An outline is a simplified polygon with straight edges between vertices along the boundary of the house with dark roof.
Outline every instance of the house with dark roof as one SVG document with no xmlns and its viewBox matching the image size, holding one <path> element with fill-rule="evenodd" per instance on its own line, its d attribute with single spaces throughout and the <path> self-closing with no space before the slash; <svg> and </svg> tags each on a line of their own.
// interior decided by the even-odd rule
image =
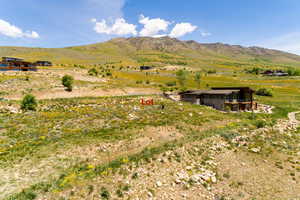
<svg viewBox="0 0 300 200">
<path fill-rule="evenodd" d="M 182 101 L 190 102 L 194 104 L 210 106 L 218 110 L 227 111 L 227 110 L 234 111 L 239 111 L 252 110 L 257 108 L 257 104 L 258 103 L 254 102 L 253 95 L 255 91 L 248 87 L 223 87 L 219 88 L 213 88 L 210 90 L 197 90 L 187 91 L 179 93 L 180 97 Z"/>
<path fill-rule="evenodd" d="M 35 64 L 37 66 L 52 66 L 52 62 L 48 61 L 36 61 Z"/>
<path fill-rule="evenodd" d="M 0 71 L 33 71 L 37 71 L 36 65 L 33 63 L 22 60 L 24 59 L 9 57 L 2 57 L 2 61 L 0 61 Z"/>
<path fill-rule="evenodd" d="M 267 70 L 262 73 L 260 74 L 267 76 L 289 76 L 289 74 L 288 73 L 283 71 L 284 70 Z"/>
<path fill-rule="evenodd" d="M 142 71 L 143 70 L 150 70 L 154 68 L 151 66 L 140 66 L 140 70 Z"/>
</svg>

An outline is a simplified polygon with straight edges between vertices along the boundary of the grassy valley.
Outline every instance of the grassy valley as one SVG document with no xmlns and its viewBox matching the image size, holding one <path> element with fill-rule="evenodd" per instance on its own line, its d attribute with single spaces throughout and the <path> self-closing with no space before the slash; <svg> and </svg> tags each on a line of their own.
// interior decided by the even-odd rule
<svg viewBox="0 0 300 200">
<path fill-rule="evenodd" d="M 300 135 L 299 122 L 293 119 L 294 113 L 300 110 L 300 77 L 295 75 L 283 77 L 264 76 L 255 72 L 254 68 L 267 69 L 298 70 L 300 63 L 300 56 L 278 51 L 254 47 L 250 48 L 220 44 L 199 44 L 193 41 L 181 41 L 169 38 L 118 38 L 104 43 L 57 49 L 10 47 L 0 47 L 0 56 L 14 56 L 32 60 L 50 60 L 56 64 L 52 67 L 40 67 L 37 72 L 0 71 L 0 199 L 15 200 L 54 199 L 66 200 L 77 199 L 247 199 L 299 199 L 300 183 Z M 183 69 L 186 73 L 185 89 L 207 89 L 211 87 L 236 86 L 248 86 L 256 90 L 264 88 L 271 92 L 271 96 L 255 96 L 255 100 L 261 104 L 273 106 L 273 113 L 231 112 L 221 112 L 208 107 L 173 101 L 164 97 L 161 93 L 167 91 L 176 93 L 182 89 L 176 73 Z M 37 106 L 35 111 L 21 110 L 22 97 L 30 93 L 36 98 Z M 62 78 L 65 74 L 74 78 L 72 91 L 67 91 L 62 84 Z M 146 100 L 153 99 L 154 106 L 141 105 L 141 99 Z M 152 70 L 140 71 L 139 65 L 155 66 Z M 197 73 L 201 74 L 200 87 L 195 80 Z M 299 120 L 299 114 L 295 114 L 295 118 Z"/>
</svg>

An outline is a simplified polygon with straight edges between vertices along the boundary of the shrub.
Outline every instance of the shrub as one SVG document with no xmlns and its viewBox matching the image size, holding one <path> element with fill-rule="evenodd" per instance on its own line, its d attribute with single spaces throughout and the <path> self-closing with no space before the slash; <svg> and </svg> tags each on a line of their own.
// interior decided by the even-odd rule
<svg viewBox="0 0 300 200">
<path fill-rule="evenodd" d="M 200 88 L 201 80 L 201 73 L 200 72 L 196 72 L 195 77 L 194 78 L 198 88 Z"/>
<path fill-rule="evenodd" d="M 272 97 L 273 95 L 272 91 L 268 89 L 264 88 L 259 88 L 261 89 L 257 90 L 255 94 L 261 96 L 267 96 Z"/>
<path fill-rule="evenodd" d="M 263 69 L 258 67 L 254 67 L 250 69 L 246 69 L 246 71 L 245 69 L 246 73 L 255 74 L 257 75 L 260 74 L 261 71 L 262 73 Z"/>
<path fill-rule="evenodd" d="M 62 79 L 62 83 L 65 88 L 66 86 L 67 91 L 72 91 L 73 87 L 73 81 L 74 81 L 73 77 L 69 75 L 65 75 Z"/>
<path fill-rule="evenodd" d="M 132 175 L 132 179 L 137 179 L 138 177 L 138 173 L 136 172 Z"/>
<path fill-rule="evenodd" d="M 89 70 L 88 73 L 90 76 L 98 76 L 99 73 L 97 69 L 93 68 Z"/>
<path fill-rule="evenodd" d="M 106 200 L 110 199 L 110 194 L 108 190 L 104 187 L 102 187 L 100 193 L 101 198 Z"/>
<path fill-rule="evenodd" d="M 123 191 L 129 191 L 130 189 L 130 185 L 126 184 L 123 188 Z"/>
<path fill-rule="evenodd" d="M 119 198 L 124 197 L 123 193 L 119 188 L 116 192 L 116 193 Z"/>
<path fill-rule="evenodd" d="M 28 200 L 32 200 L 36 198 L 37 196 L 36 194 L 31 191 L 27 191 L 23 190 L 23 191 L 13 198 L 10 199 L 18 199 L 22 200 L 20 199 Z"/>
<path fill-rule="evenodd" d="M 176 81 L 169 81 L 171 82 L 167 82 L 165 85 L 169 87 L 176 86 Z"/>
<path fill-rule="evenodd" d="M 180 87 L 180 92 L 184 92 L 188 90 L 187 89 L 186 87 L 182 87 L 181 89 Z"/>
<path fill-rule="evenodd" d="M 255 126 L 258 128 L 262 128 L 266 126 L 268 124 L 264 121 L 262 120 L 258 120 L 256 121 L 255 122 Z"/>
<path fill-rule="evenodd" d="M 167 88 L 163 86 L 159 88 L 161 89 L 160 90 L 164 93 L 170 90 L 167 89 L 169 88 Z"/>
<path fill-rule="evenodd" d="M 289 68 L 287 71 L 287 72 L 289 75 L 290 76 L 300 76 L 300 70 L 295 69 L 293 68 Z"/>
<path fill-rule="evenodd" d="M 94 190 L 94 186 L 93 185 L 89 185 L 88 188 L 88 194 L 91 194 Z"/>
<path fill-rule="evenodd" d="M 25 111 L 26 111 L 30 110 L 35 111 L 37 106 L 37 102 L 34 96 L 30 94 L 27 94 L 27 96 L 26 94 L 22 100 L 21 105 L 21 109 Z"/>
<path fill-rule="evenodd" d="M 211 69 L 206 72 L 209 74 L 216 74 L 216 70 L 215 69 Z"/>
<path fill-rule="evenodd" d="M 180 86 L 182 87 L 180 88 L 185 88 L 186 83 L 188 74 L 188 72 L 184 70 L 180 70 L 176 72 L 176 77 L 178 81 Z"/>
</svg>

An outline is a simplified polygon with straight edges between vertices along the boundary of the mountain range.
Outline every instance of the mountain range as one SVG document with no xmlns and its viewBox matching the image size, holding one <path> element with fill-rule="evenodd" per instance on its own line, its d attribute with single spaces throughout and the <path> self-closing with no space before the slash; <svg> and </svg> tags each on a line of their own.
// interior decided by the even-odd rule
<svg viewBox="0 0 300 200">
<path fill-rule="evenodd" d="M 61 48 L 39 48 L 17 47 L 0 47 L 0 56 L 9 56 L 20 57 L 31 61 L 36 60 L 48 60 L 58 64 L 94 64 L 117 63 L 121 63 L 125 65 L 138 65 L 142 64 L 157 65 L 184 65 L 204 67 L 211 66 L 220 66 L 220 65 L 237 67 L 245 65 L 284 66 L 300 66 L 300 56 L 286 52 L 258 47 L 245 47 L 238 45 L 233 45 L 218 43 L 199 43 L 195 41 L 182 41 L 174 38 L 166 37 L 159 38 L 141 37 L 133 37 L 131 38 L 116 38 L 106 42 L 87 45 Z"/>
</svg>

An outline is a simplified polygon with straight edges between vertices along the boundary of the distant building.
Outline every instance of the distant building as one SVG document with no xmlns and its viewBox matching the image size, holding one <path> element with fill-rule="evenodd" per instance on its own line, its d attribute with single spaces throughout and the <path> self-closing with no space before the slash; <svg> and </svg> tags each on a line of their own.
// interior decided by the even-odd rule
<svg viewBox="0 0 300 200">
<path fill-rule="evenodd" d="M 47 61 L 36 61 L 35 64 L 37 66 L 53 66 L 52 63 L 53 62 Z"/>
<path fill-rule="evenodd" d="M 140 66 L 140 70 L 150 70 L 154 68 L 150 66 Z"/>
<path fill-rule="evenodd" d="M 19 62 L 23 61 L 23 59 L 10 57 L 2 57 L 2 62 Z"/>
<path fill-rule="evenodd" d="M 254 102 L 253 97 L 254 90 L 248 87 L 223 87 L 221 88 L 213 88 L 210 90 L 200 90 L 188 91 L 179 93 L 181 100 L 184 101 L 189 102 L 200 105 L 204 105 L 212 107 L 218 110 L 222 110 L 224 111 L 228 110 L 235 111 L 242 111 L 256 109 L 258 105 Z"/>
<path fill-rule="evenodd" d="M 6 57 L 2 57 L 2 61 L 0 63 L 0 71 L 37 71 L 36 65 L 33 63 L 24 61 L 23 59 L 18 58 Z"/>
<path fill-rule="evenodd" d="M 289 76 L 289 74 L 288 73 L 283 71 L 284 70 L 267 70 L 263 72 L 262 75 L 269 76 Z"/>
</svg>

